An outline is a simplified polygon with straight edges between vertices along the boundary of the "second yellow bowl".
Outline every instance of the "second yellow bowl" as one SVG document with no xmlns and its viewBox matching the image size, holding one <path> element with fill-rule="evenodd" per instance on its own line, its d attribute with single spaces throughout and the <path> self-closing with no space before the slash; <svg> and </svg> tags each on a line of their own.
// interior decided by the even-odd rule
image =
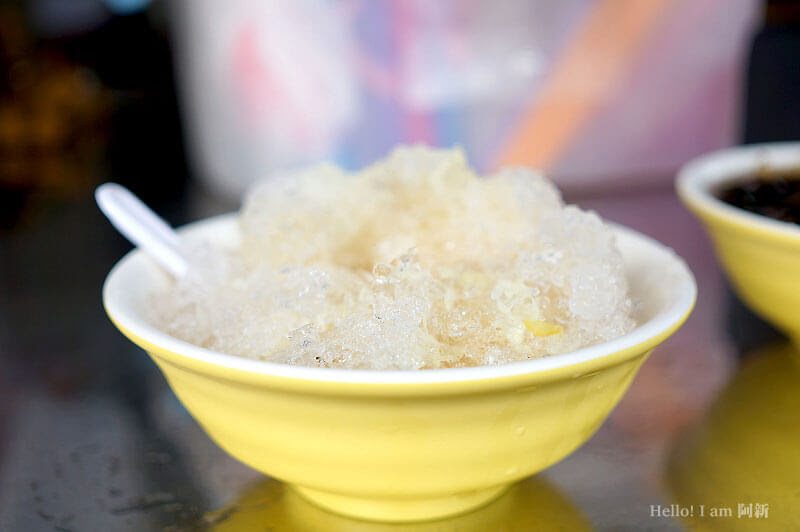
<svg viewBox="0 0 800 532">
<path fill-rule="evenodd" d="M 736 292 L 759 315 L 788 334 L 800 346 L 800 225 L 771 219 L 727 204 L 716 197 L 716 193 L 723 187 L 762 173 L 787 172 L 795 174 L 800 170 L 800 143 L 774 143 L 740 147 L 712 153 L 689 163 L 680 172 L 677 183 L 678 192 L 683 202 L 703 221 L 713 243 L 716 253 Z"/>
</svg>

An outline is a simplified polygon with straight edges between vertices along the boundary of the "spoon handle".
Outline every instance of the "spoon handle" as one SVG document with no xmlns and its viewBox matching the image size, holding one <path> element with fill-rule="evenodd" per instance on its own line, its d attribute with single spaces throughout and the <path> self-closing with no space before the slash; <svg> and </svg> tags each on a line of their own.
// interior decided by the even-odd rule
<svg viewBox="0 0 800 532">
<path fill-rule="evenodd" d="M 176 278 L 182 277 L 188 269 L 188 261 L 180 250 L 181 246 L 177 233 L 136 196 L 126 188 L 116 183 L 106 183 L 99 186 L 95 192 L 96 201 L 101 210 L 119 232 L 135 245 L 141 248 Z"/>
</svg>

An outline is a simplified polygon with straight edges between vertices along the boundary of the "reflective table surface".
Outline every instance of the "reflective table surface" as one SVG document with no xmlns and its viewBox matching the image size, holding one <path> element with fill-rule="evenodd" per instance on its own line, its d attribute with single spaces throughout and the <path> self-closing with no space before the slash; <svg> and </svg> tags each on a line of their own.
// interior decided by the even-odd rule
<svg viewBox="0 0 800 532">
<path fill-rule="evenodd" d="M 703 231 L 679 203 L 671 189 L 567 198 L 608 218 L 637 229 L 674 248 L 690 264 L 700 286 L 697 307 L 686 325 L 653 353 L 612 415 L 586 445 L 553 467 L 521 483 L 485 508 L 447 520 L 399 526 L 355 521 L 320 510 L 274 481 L 237 462 L 212 443 L 174 396 L 151 360 L 112 328 L 101 307 L 100 290 L 105 273 L 129 247 L 101 217 L 89 194 L 28 199 L 35 207 L 0 233 L 0 510 L 0 530 L 78 532 L 90 531 L 401 530 L 439 531 L 528 530 L 800 530 L 800 355 L 789 343 L 749 314 L 730 294 Z M 182 201 L 159 209 L 174 224 L 237 208 L 192 189 Z"/>
</svg>

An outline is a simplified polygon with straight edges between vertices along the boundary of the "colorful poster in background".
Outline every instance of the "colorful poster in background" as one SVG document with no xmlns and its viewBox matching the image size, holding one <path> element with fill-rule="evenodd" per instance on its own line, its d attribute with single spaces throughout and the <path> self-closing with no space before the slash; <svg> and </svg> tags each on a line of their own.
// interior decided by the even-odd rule
<svg viewBox="0 0 800 532">
<path fill-rule="evenodd" d="M 612 183 L 670 178 L 675 168 L 692 156 L 731 143 L 735 137 L 740 72 L 751 29 L 757 17 L 758 0 L 566 0 L 561 2 L 527 1 L 446 0 L 435 2 L 416 0 L 232 0 L 223 4 L 210 0 L 183 0 L 173 11 L 184 116 L 195 170 L 217 189 L 237 197 L 251 181 L 297 166 L 328 158 L 353 169 L 382 156 L 397 143 L 422 143 L 438 146 L 463 145 L 472 163 L 485 172 L 506 163 L 540 166 L 565 187 L 603 186 Z"/>
</svg>

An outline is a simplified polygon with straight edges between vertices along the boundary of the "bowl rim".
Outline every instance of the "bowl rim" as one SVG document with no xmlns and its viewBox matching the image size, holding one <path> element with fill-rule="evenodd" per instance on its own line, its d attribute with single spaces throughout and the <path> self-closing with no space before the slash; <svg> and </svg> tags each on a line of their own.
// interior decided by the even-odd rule
<svg viewBox="0 0 800 532">
<path fill-rule="evenodd" d="M 332 384 L 341 383 L 375 385 L 413 385 L 443 383 L 464 383 L 545 374 L 574 366 L 586 369 L 588 363 L 599 360 L 604 368 L 648 351 L 660 343 L 682 325 L 693 309 L 697 295 L 697 286 L 692 272 L 681 258 L 670 248 L 643 234 L 618 224 L 606 222 L 616 233 L 622 234 L 635 240 L 653 252 L 660 252 L 673 261 L 680 275 L 675 288 L 678 292 L 668 305 L 629 333 L 609 341 L 561 354 L 530 360 L 491 366 L 421 370 L 369 370 L 334 368 L 322 368 L 276 363 L 226 354 L 198 346 L 171 336 L 148 323 L 138 312 L 122 303 L 116 295 L 122 289 L 116 285 L 121 272 L 135 261 L 143 259 L 144 251 L 133 249 L 116 263 L 107 276 L 102 289 L 103 305 L 110 319 L 123 334 L 152 354 L 152 350 L 178 356 L 185 365 L 197 366 L 191 362 L 208 364 L 222 370 L 247 373 L 253 376 L 273 377 Z M 178 232 L 201 231 L 208 226 L 235 218 L 235 212 L 199 220 L 181 227 Z"/>
<path fill-rule="evenodd" d="M 676 181 L 677 192 L 682 201 L 698 215 L 727 223 L 752 234 L 778 240 L 800 242 L 800 225 L 773 219 L 723 202 L 712 193 L 712 189 L 744 179 L 765 166 L 781 169 L 800 168 L 800 141 L 778 142 L 751 144 L 714 151 L 691 160 L 680 169 Z"/>
</svg>

